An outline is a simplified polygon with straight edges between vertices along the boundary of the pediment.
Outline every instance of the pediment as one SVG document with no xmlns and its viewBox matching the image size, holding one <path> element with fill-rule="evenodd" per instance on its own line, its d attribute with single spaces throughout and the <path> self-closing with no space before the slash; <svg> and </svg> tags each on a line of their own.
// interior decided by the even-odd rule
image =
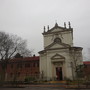
<svg viewBox="0 0 90 90">
<path fill-rule="evenodd" d="M 47 31 L 47 33 L 57 32 L 62 31 L 66 28 L 58 26 L 57 22 L 54 27 Z"/>
<path fill-rule="evenodd" d="M 49 33 L 62 31 L 66 28 L 64 28 L 59 26 L 55 26 L 48 31 Z"/>
<path fill-rule="evenodd" d="M 63 48 L 70 47 L 70 45 L 62 43 L 57 43 L 53 42 L 53 43 L 46 47 L 45 49 L 52 49 Z"/>
<path fill-rule="evenodd" d="M 54 59 L 65 59 L 65 57 L 59 54 L 56 54 L 50 58 L 53 60 Z"/>
<path fill-rule="evenodd" d="M 65 61 L 65 57 L 59 54 L 55 54 L 55 55 L 51 57 L 51 60 L 54 62 L 61 62 Z"/>
<path fill-rule="evenodd" d="M 71 29 L 73 28 L 69 28 L 69 29 L 64 26 L 65 27 L 58 26 L 57 22 L 54 27 L 50 29 L 48 27 L 48 31 L 43 30 L 45 31 L 42 33 L 44 35 L 54 33 L 64 32 L 68 30 L 69 31 L 73 30 Z"/>
<path fill-rule="evenodd" d="M 55 45 L 54 43 L 54 45 L 50 47 L 50 49 L 57 48 L 62 48 L 66 47 L 61 44 L 56 43 Z"/>
<path fill-rule="evenodd" d="M 59 28 L 55 28 L 50 32 L 56 32 L 63 31 L 63 29 Z"/>
</svg>

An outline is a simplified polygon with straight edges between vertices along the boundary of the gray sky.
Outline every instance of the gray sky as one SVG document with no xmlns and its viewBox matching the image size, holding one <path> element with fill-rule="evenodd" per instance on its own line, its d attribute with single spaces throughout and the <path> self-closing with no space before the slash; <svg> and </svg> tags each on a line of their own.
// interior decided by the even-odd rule
<svg viewBox="0 0 90 90">
<path fill-rule="evenodd" d="M 75 46 L 79 46 L 84 47 L 84 51 L 88 48 L 90 48 L 90 41 L 89 43 L 90 35 L 90 0 L 0 0 L 0 30 L 3 31 L 18 35 L 18 36 L 22 37 L 22 38 L 27 40 L 28 44 L 28 46 L 30 49 L 34 49 L 34 51 L 37 55 L 37 52 L 43 49 L 43 37 L 41 33 L 43 32 L 43 26 L 45 26 L 49 25 L 51 29 L 53 27 L 56 21 L 61 26 L 63 26 L 63 23 L 66 22 L 68 28 L 68 21 L 72 22 L 71 23 L 71 25 L 74 30 L 74 44 Z"/>
</svg>

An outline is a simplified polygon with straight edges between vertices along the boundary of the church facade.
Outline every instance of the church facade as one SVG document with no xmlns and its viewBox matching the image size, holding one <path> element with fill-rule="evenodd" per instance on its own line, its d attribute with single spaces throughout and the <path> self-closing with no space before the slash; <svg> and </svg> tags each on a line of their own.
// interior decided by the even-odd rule
<svg viewBox="0 0 90 90">
<path fill-rule="evenodd" d="M 76 72 L 75 71 L 77 66 L 82 64 L 83 63 L 82 56 L 82 47 L 75 47 L 73 44 L 73 27 L 72 29 L 69 21 L 69 26 L 67 29 L 66 24 L 67 23 L 64 23 L 64 27 L 59 26 L 56 22 L 55 26 L 53 28 L 49 29 L 49 25 L 48 28 L 47 32 L 45 26 L 44 28 L 44 32 L 41 34 L 43 34 L 44 42 L 44 50 L 43 50 L 39 52 L 40 56 L 40 62 L 39 60 L 40 68 L 40 74 L 42 79 L 45 80 L 64 80 L 69 79 L 73 80 L 76 76 Z"/>
</svg>

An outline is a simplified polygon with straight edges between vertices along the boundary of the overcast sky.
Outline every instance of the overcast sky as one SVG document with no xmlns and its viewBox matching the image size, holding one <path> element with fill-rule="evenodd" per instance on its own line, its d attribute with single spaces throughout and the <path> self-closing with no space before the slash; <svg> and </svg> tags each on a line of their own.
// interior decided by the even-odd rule
<svg viewBox="0 0 90 90">
<path fill-rule="evenodd" d="M 74 31 L 74 46 L 79 46 L 84 47 L 84 51 L 86 54 L 85 49 L 86 51 L 89 47 L 90 49 L 90 0 L 0 0 L 0 30 L 3 31 L 13 34 L 15 34 L 27 40 L 28 46 L 30 49 L 34 49 L 34 51 L 37 55 L 38 51 L 39 51 L 43 49 L 43 38 L 42 34 L 43 30 L 43 26 L 45 26 L 49 25 L 51 29 L 53 27 L 56 21 L 58 21 L 57 22 L 59 26 L 63 26 L 63 23 L 66 22 L 68 28 L 68 21 L 72 22 L 71 23 L 71 25 Z"/>
</svg>

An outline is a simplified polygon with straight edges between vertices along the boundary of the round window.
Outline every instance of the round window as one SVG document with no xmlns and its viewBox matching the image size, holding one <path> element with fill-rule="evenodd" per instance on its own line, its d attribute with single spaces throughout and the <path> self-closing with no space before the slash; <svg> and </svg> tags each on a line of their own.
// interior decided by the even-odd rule
<svg viewBox="0 0 90 90">
<path fill-rule="evenodd" d="M 59 43 L 61 43 L 61 39 L 60 38 L 56 38 L 55 37 L 54 42 Z"/>
</svg>

